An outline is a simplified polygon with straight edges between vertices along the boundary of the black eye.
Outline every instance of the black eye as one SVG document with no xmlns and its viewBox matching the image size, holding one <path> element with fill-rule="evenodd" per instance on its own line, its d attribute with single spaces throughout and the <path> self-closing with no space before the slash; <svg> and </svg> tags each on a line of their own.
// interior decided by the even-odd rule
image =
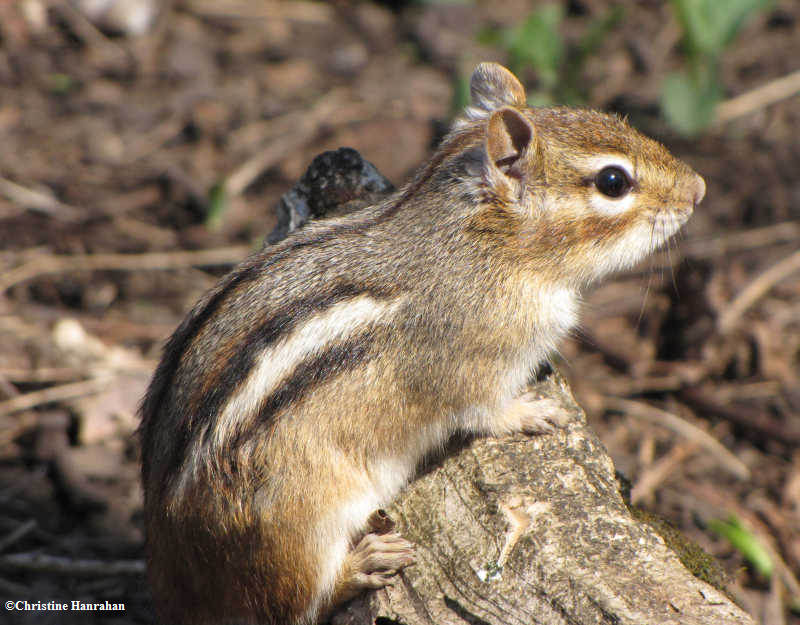
<svg viewBox="0 0 800 625">
<path fill-rule="evenodd" d="M 595 186 L 600 192 L 609 197 L 614 198 L 618 198 L 624 196 L 630 189 L 632 184 L 626 172 L 622 168 L 614 166 L 607 166 L 597 173 L 594 179 Z"/>
</svg>

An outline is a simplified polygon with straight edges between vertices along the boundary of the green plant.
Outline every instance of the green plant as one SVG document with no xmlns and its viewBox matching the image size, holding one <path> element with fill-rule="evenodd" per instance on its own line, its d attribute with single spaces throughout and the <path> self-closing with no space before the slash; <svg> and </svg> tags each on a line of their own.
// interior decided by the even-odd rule
<svg viewBox="0 0 800 625">
<path fill-rule="evenodd" d="M 522 73 L 527 66 L 535 68 L 541 86 L 540 90 L 547 94 L 552 94 L 558 89 L 559 75 L 564 56 L 564 42 L 559 31 L 564 15 L 563 7 L 559 4 L 545 5 L 533 12 L 529 16 L 520 26 L 508 30 L 505 42 L 509 56 L 510 69 L 515 73 Z"/>
<path fill-rule="evenodd" d="M 767 8 L 774 0 L 670 0 L 673 11 L 683 31 L 683 39 L 687 61 L 687 70 L 669 74 L 662 85 L 661 108 L 667 120 L 677 131 L 689 136 L 697 134 L 712 122 L 716 106 L 723 96 L 723 88 L 719 76 L 719 65 L 724 50 L 735 38 L 748 16 L 755 11 Z"/>
<path fill-rule="evenodd" d="M 211 230 L 217 230 L 222 226 L 223 218 L 229 207 L 230 199 L 225 186 L 224 180 L 213 185 L 208 191 L 207 204 L 207 210 L 205 220 L 205 226 Z"/>
<path fill-rule="evenodd" d="M 51 73 L 46 76 L 49 89 L 53 94 L 64 95 L 74 90 L 77 86 L 76 80 L 68 74 L 62 73 Z"/>
<path fill-rule="evenodd" d="M 563 4 L 544 4 L 533 12 L 518 26 L 502 29 L 485 29 L 478 37 L 484 43 L 497 46 L 507 52 L 509 68 L 516 74 L 524 76 L 530 68 L 535 70 L 539 87 L 530 93 L 529 102 L 533 105 L 547 105 L 556 103 L 579 104 L 585 102 L 585 92 L 581 83 L 581 72 L 588 57 L 595 52 L 609 31 L 614 28 L 623 16 L 623 9 L 619 6 L 611 8 L 602 16 L 591 23 L 581 38 L 573 44 L 569 44 L 561 35 L 560 28 L 565 16 Z"/>
<path fill-rule="evenodd" d="M 766 578 L 770 578 L 774 568 L 774 564 L 769 552 L 752 532 L 745 527 L 738 518 L 731 516 L 725 521 L 716 519 L 709 521 L 708 527 L 717 534 L 726 538 L 758 572 Z"/>
</svg>

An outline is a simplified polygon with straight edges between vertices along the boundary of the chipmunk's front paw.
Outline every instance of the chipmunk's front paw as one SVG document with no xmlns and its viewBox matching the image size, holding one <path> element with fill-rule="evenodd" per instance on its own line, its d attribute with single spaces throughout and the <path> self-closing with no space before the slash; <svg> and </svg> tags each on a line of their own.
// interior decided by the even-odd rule
<svg viewBox="0 0 800 625">
<path fill-rule="evenodd" d="M 393 531 L 394 523 L 383 511 L 376 511 L 368 520 L 369 531 L 348 554 L 345 560 L 340 578 L 334 593 L 334 604 L 348 600 L 364 590 L 381 588 L 391 583 L 392 578 L 403 568 L 415 563 L 414 546 L 399 534 Z"/>
<path fill-rule="evenodd" d="M 497 435 L 518 432 L 529 434 L 549 433 L 566 426 L 570 419 L 569 412 L 562 407 L 560 403 L 553 399 L 537 397 L 533 392 L 526 392 L 511 401 L 498 417 L 495 424 Z"/>
<path fill-rule="evenodd" d="M 395 532 L 391 532 L 383 534 L 367 533 L 349 555 L 352 567 L 351 583 L 358 589 L 373 589 L 380 588 L 390 583 L 391 578 L 403 568 L 415 562 L 414 545 Z"/>
</svg>

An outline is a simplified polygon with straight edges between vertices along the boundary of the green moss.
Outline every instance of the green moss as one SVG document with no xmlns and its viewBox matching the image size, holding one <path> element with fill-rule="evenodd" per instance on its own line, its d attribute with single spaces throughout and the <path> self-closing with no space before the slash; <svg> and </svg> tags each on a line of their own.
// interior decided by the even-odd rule
<svg viewBox="0 0 800 625">
<path fill-rule="evenodd" d="M 623 475 L 618 472 L 616 476 L 620 487 L 620 492 L 626 505 L 634 519 L 651 527 L 661 536 L 667 546 L 676 554 L 683 565 L 697 578 L 707 583 L 732 599 L 726 588 L 732 580 L 717 560 L 696 543 L 688 538 L 676 527 L 672 523 L 660 516 L 632 505 L 630 499 L 630 481 Z"/>
<path fill-rule="evenodd" d="M 683 565 L 696 577 L 728 595 L 726 587 L 732 581 L 717 560 L 696 543 L 685 536 L 682 532 L 666 519 L 637 507 L 628 505 L 632 515 L 637 521 L 650 525 L 662 538 L 666 544 L 678 557 Z"/>
</svg>

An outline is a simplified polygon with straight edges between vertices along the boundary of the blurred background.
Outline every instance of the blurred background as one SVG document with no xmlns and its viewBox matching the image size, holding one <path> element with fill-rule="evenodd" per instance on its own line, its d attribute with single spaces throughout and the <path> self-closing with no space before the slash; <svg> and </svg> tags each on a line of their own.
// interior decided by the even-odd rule
<svg viewBox="0 0 800 625">
<path fill-rule="evenodd" d="M 559 362 L 642 510 L 660 515 L 720 560 L 732 596 L 764 625 L 800 624 L 800 201 L 800 4 L 794 0 L 646 0 L 349 2 L 186 0 L 0 0 L 0 596 L 10 599 L 125 602 L 124 613 L 0 613 L 0 623 L 150 623 L 143 573 L 135 411 L 164 341 L 198 297 L 260 242 L 275 224 L 274 207 L 318 152 L 351 145 L 398 186 L 428 157 L 467 97 L 469 72 L 483 59 L 506 63 L 526 84 L 532 105 L 567 104 L 619 112 L 693 166 L 708 182 L 706 199 L 672 247 L 599 289 L 589 299 L 582 329 L 563 347 Z"/>
</svg>

